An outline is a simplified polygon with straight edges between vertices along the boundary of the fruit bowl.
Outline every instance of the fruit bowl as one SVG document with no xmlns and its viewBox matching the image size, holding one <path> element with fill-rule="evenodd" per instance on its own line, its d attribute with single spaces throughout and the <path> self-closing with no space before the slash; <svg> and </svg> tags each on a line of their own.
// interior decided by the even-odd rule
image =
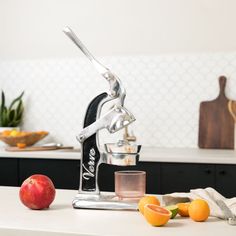
<svg viewBox="0 0 236 236">
<path fill-rule="evenodd" d="M 7 130 L 5 131 L 0 133 L 0 140 L 9 145 L 10 146 L 16 146 L 19 144 L 23 144 L 26 146 L 31 146 L 33 145 L 48 135 L 48 132 L 44 131 L 29 132 L 27 131 L 20 131 L 12 130 L 14 131 Z"/>
</svg>

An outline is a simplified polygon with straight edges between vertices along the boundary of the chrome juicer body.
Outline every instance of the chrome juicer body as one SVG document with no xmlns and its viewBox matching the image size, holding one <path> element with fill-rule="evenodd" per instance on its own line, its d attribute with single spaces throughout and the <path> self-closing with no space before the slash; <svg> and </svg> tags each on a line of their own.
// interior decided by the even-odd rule
<svg viewBox="0 0 236 236">
<path fill-rule="evenodd" d="M 131 145 L 121 140 L 116 144 L 105 144 L 104 150 L 100 147 L 98 134 L 100 130 L 106 128 L 110 133 L 114 133 L 122 129 L 127 126 L 135 120 L 134 116 L 124 107 L 124 101 L 126 93 L 121 83 L 120 79 L 116 76 L 108 69 L 98 62 L 86 48 L 70 28 L 66 27 L 63 31 L 81 50 L 89 59 L 101 75 L 109 82 L 110 88 L 110 93 L 103 93 L 95 97 L 90 103 L 87 109 L 84 121 L 84 128 L 77 137 L 77 139 L 81 144 L 81 154 L 80 185 L 78 193 L 73 201 L 73 208 L 103 209 L 137 210 L 137 204 L 129 201 L 120 201 L 115 198 L 115 195 L 103 194 L 100 193 L 98 183 L 98 172 L 100 163 L 105 163 L 113 165 L 123 165 L 121 166 L 135 165 L 138 161 L 141 145 Z M 113 100 L 114 105 L 107 113 L 101 116 L 101 112 L 104 104 Z"/>
</svg>

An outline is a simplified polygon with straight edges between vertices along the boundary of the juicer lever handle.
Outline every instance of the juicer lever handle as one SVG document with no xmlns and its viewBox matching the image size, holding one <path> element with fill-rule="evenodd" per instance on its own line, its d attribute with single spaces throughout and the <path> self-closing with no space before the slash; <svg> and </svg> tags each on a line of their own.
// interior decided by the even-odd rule
<svg viewBox="0 0 236 236">
<path fill-rule="evenodd" d="M 120 98 L 120 104 L 123 106 L 126 93 L 125 89 L 123 87 L 119 78 L 115 75 L 107 68 L 104 66 L 94 58 L 94 57 L 84 45 L 72 30 L 68 27 L 67 27 L 63 29 L 63 31 L 74 43 L 84 54 L 92 63 L 99 73 L 109 82 L 110 88 L 110 94 L 112 98 Z"/>
<path fill-rule="evenodd" d="M 98 71 L 98 72 L 102 74 L 102 75 L 107 73 L 109 70 L 95 59 L 94 57 L 84 45 L 76 35 L 69 27 L 65 27 L 63 30 L 63 31 L 74 43 L 84 54 L 93 64 Z"/>
</svg>

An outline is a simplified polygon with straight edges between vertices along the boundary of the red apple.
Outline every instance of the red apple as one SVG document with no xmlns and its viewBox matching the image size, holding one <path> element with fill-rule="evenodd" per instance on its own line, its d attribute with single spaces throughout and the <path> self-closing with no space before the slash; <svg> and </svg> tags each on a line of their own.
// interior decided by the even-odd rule
<svg viewBox="0 0 236 236">
<path fill-rule="evenodd" d="M 26 179 L 22 184 L 20 188 L 19 194 L 21 202 L 26 206 L 31 209 L 41 209 L 48 208 L 53 201 L 55 197 L 55 188 L 53 183 L 50 178 L 44 175 L 36 174 L 35 174 Z"/>
</svg>

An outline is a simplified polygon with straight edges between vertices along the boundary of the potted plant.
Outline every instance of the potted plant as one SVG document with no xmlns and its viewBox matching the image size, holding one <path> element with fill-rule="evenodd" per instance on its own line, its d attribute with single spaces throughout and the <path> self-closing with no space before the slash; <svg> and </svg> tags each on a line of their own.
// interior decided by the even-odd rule
<svg viewBox="0 0 236 236">
<path fill-rule="evenodd" d="M 19 96 L 12 101 L 9 106 L 6 105 L 6 101 L 4 92 L 2 91 L 1 95 L 0 114 L 0 132 L 7 129 L 10 129 L 19 127 L 19 126 L 22 121 L 24 108 L 22 98 L 24 94 L 24 92 L 21 93 L 20 96 Z"/>
</svg>

